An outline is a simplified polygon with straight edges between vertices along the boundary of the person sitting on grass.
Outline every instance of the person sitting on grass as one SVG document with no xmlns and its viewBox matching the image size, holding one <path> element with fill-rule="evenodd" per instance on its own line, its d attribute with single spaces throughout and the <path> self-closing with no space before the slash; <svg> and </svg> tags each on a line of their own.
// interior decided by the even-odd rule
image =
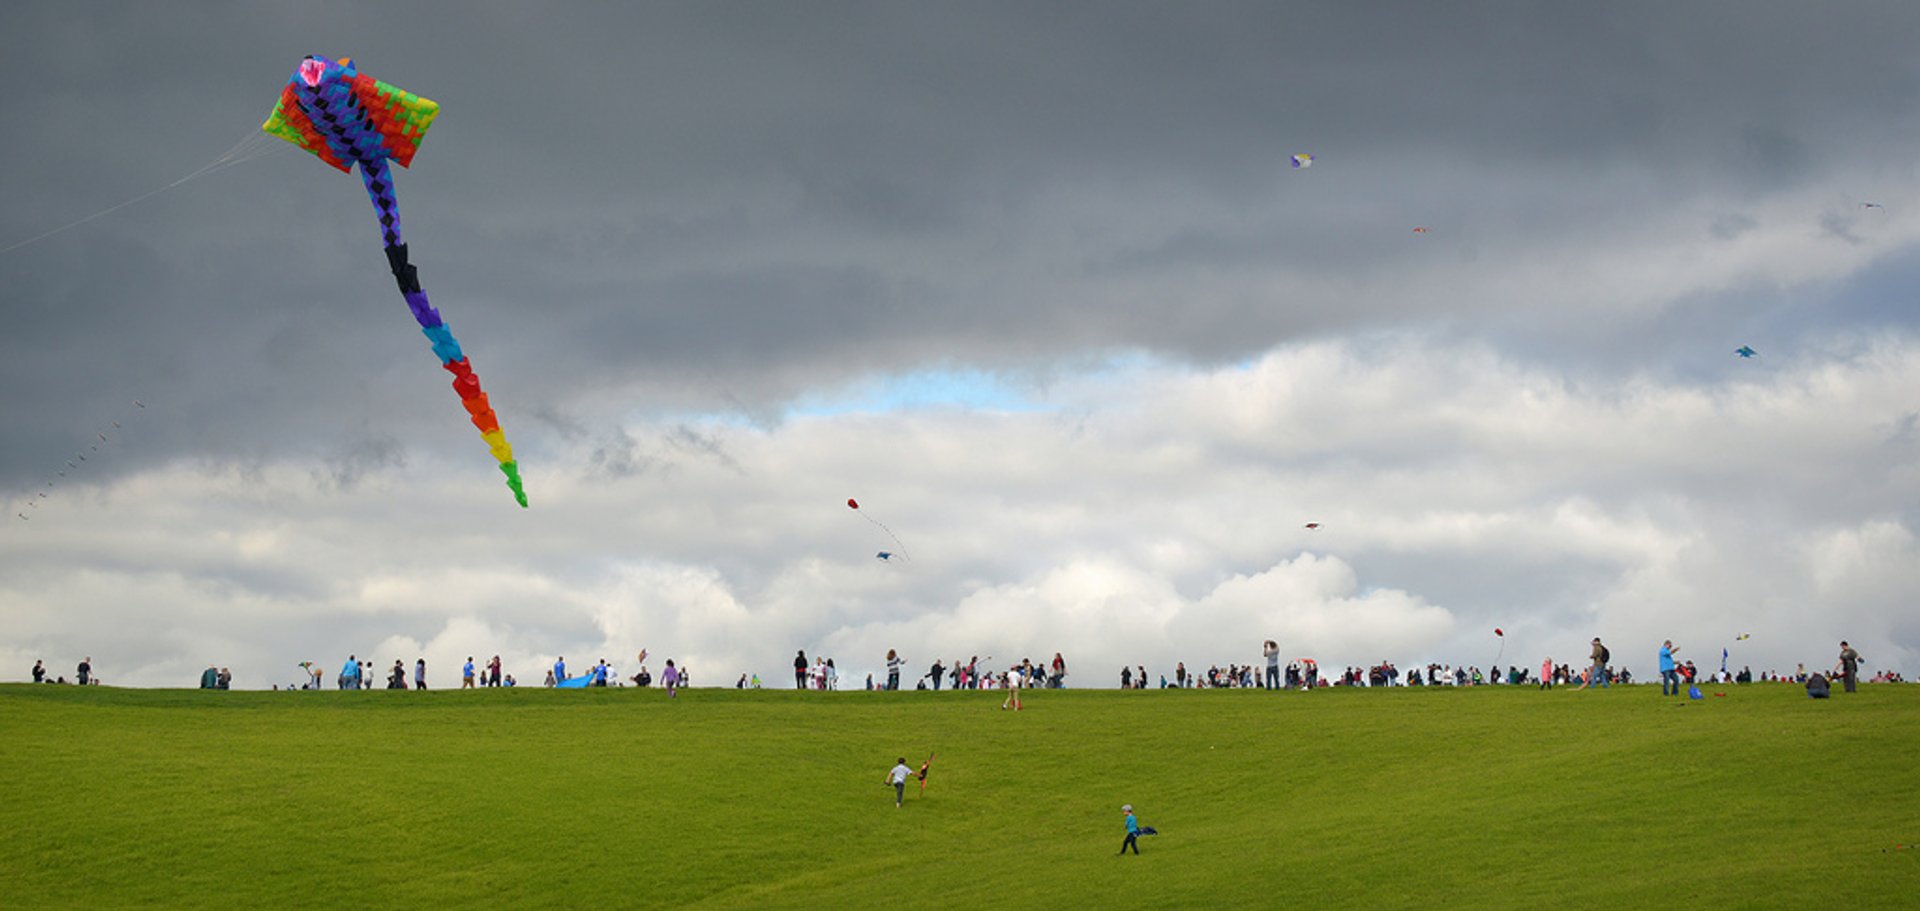
<svg viewBox="0 0 1920 911">
<path fill-rule="evenodd" d="M 1810 698 L 1819 699 L 1826 699 L 1830 697 L 1830 686 L 1826 677 L 1817 672 L 1807 678 L 1805 688 Z"/>
</svg>

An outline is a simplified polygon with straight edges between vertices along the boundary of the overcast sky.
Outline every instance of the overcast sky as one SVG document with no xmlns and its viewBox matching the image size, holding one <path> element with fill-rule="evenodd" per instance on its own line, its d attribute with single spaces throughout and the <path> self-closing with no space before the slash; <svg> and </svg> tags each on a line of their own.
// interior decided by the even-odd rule
<svg viewBox="0 0 1920 911">
<path fill-rule="evenodd" d="M 0 678 L 23 679 L 36 658 L 66 676 L 87 655 L 109 683 L 181 687 L 216 662 L 248 688 L 298 680 L 297 661 L 426 659 L 443 686 L 471 654 L 537 684 L 550 661 L 677 659 L 704 685 L 785 676 L 795 649 L 831 657 L 856 681 L 897 648 L 921 671 L 934 659 L 1067 657 L 1075 686 L 1114 686 L 1120 667 L 1252 663 L 1266 638 L 1323 665 L 1493 662 L 1556 660 L 1578 662 L 1595 635 L 1644 676 L 1663 637 L 1706 666 L 1829 667 L 1845 637 L 1878 669 L 1920 672 L 1920 341 L 1911 290 L 1920 278 L 1920 170 L 1916 170 L 1919 6 L 1894 3 L 1178 3 L 144 4 L 61 2 L 0 4 L 6 169 L 0 171 L 0 248 L 170 185 L 239 144 L 242 161 L 0 255 L 0 492 Z M 257 130 L 305 54 L 353 57 L 362 71 L 442 105 L 398 196 L 421 281 L 462 342 L 519 457 L 532 507 L 518 508 L 391 281 L 360 182 Z"/>
</svg>

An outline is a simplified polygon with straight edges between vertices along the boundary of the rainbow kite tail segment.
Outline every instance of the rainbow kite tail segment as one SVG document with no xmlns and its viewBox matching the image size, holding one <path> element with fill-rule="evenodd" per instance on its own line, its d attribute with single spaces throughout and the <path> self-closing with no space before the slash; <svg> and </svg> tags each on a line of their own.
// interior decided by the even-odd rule
<svg viewBox="0 0 1920 911">
<path fill-rule="evenodd" d="M 418 281 L 417 270 L 409 261 L 407 246 L 402 237 L 396 196 L 385 159 L 359 162 L 361 175 L 380 221 L 384 246 L 391 270 L 412 313 L 445 369 L 454 374 L 453 387 L 507 479 L 507 484 L 520 506 L 527 507 L 528 501 L 512 450 L 469 362 L 439 312 L 431 306 Z"/>
</svg>

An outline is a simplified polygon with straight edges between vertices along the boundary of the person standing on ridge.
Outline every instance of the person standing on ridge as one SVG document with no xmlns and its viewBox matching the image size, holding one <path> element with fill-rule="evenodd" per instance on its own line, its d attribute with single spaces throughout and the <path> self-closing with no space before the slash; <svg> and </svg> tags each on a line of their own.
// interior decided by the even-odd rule
<svg viewBox="0 0 1920 911">
<path fill-rule="evenodd" d="M 1670 639 L 1664 641 L 1657 654 L 1661 679 L 1663 696 L 1670 695 L 1677 696 L 1681 694 L 1677 669 L 1673 655 L 1679 650 Z"/>
<path fill-rule="evenodd" d="M 1856 687 L 1860 657 L 1857 651 L 1850 646 L 1844 639 L 1840 644 L 1839 667 L 1845 693 L 1856 693 Z"/>
</svg>

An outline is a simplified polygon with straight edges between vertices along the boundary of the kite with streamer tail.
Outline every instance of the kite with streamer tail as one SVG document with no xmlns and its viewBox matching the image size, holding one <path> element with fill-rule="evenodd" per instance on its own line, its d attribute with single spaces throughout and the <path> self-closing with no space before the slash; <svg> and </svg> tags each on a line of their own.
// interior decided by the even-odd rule
<svg viewBox="0 0 1920 911">
<path fill-rule="evenodd" d="M 906 553 L 903 542 L 884 524 L 861 511 L 861 508 L 856 499 L 850 497 L 846 502 L 847 506 L 857 514 L 882 530 L 900 546 L 899 552 L 884 552 L 877 558 L 887 560 L 894 556 L 898 556 L 904 561 L 911 562 L 911 557 Z"/>
<path fill-rule="evenodd" d="M 1504 631 L 1500 628 L 1495 628 L 1494 633 L 1499 640 L 1499 649 L 1495 661 L 1496 666 L 1504 655 Z"/>
<path fill-rule="evenodd" d="M 397 199 L 387 161 L 408 167 L 438 111 L 438 104 L 359 73 L 349 57 L 333 61 L 309 55 L 296 69 L 262 129 L 311 153 L 344 173 L 357 163 L 365 187 L 376 212 L 390 269 L 413 315 L 445 369 L 454 375 L 453 387 L 505 476 L 517 502 L 524 508 L 528 503 L 516 459 L 473 369 L 440 313 L 427 302 L 402 234 Z"/>
</svg>

